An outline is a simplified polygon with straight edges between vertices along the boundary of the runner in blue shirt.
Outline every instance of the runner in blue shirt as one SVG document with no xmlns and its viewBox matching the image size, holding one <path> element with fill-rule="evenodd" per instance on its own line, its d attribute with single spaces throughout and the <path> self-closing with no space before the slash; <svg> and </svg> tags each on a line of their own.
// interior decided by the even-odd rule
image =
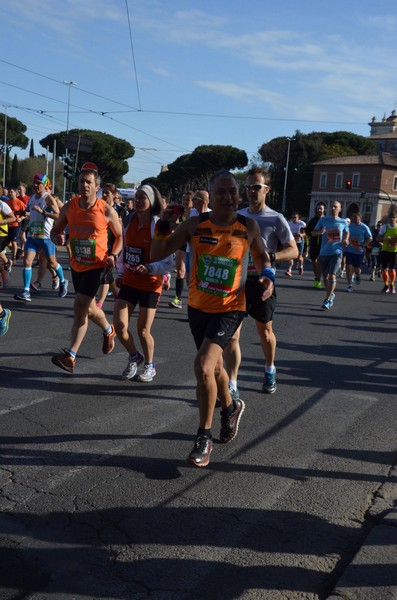
<svg viewBox="0 0 397 600">
<path fill-rule="evenodd" d="M 318 236 L 322 236 L 319 260 L 321 264 L 326 296 L 322 305 L 323 309 L 328 310 L 332 307 L 335 296 L 336 280 L 336 275 L 340 269 L 343 253 L 347 246 L 349 238 L 349 227 L 346 220 L 339 217 L 341 210 L 341 205 L 339 201 L 334 201 L 331 206 L 331 216 L 327 216 L 320 218 L 311 235 L 314 237 Z"/>
<path fill-rule="evenodd" d="M 361 221 L 362 217 L 361 213 L 357 212 L 352 215 L 351 223 L 349 226 L 349 243 L 346 249 L 346 273 L 348 285 L 346 292 L 353 292 L 353 273 L 354 275 L 354 281 L 358 286 L 361 282 L 361 269 L 365 254 L 365 248 L 372 242 L 372 235 L 368 226 Z"/>
</svg>

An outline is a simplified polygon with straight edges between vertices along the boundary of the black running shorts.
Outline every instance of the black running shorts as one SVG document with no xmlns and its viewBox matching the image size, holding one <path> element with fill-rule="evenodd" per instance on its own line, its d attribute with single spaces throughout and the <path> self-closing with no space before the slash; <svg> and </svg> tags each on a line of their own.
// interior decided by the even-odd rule
<svg viewBox="0 0 397 600">
<path fill-rule="evenodd" d="M 188 315 L 190 327 L 197 349 L 200 348 L 205 338 L 211 339 L 211 342 L 218 344 L 223 350 L 227 345 L 243 320 L 245 315 L 244 311 L 234 311 L 218 313 L 210 313 L 201 311 L 188 305 Z"/>
</svg>

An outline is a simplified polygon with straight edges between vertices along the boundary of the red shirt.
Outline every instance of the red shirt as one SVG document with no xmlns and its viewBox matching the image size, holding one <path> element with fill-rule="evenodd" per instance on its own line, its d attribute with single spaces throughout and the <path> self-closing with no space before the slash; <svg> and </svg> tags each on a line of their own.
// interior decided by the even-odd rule
<svg viewBox="0 0 397 600">
<path fill-rule="evenodd" d="M 25 208 L 30 198 L 30 196 L 26 195 L 22 196 L 17 196 L 17 198 L 23 202 L 25 206 Z"/>
</svg>

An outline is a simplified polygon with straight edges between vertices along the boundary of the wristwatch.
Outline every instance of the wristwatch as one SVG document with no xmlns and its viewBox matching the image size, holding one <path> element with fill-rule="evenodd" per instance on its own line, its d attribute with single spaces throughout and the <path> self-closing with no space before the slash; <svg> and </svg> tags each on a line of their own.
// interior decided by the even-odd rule
<svg viewBox="0 0 397 600">
<path fill-rule="evenodd" d="M 270 260 L 272 264 L 275 263 L 276 259 L 276 257 L 275 253 L 271 252 L 268 252 Z"/>
</svg>

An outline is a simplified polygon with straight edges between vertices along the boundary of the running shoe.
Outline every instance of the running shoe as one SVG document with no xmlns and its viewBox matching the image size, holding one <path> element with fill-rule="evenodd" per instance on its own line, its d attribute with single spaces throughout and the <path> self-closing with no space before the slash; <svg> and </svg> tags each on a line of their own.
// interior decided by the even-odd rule
<svg viewBox="0 0 397 600">
<path fill-rule="evenodd" d="M 388 293 L 389 291 L 389 287 L 388 285 L 384 285 L 384 286 L 381 291 L 383 292 L 381 293 Z"/>
<path fill-rule="evenodd" d="M 64 349 L 61 354 L 56 355 L 52 356 L 51 361 L 53 364 L 70 373 L 73 373 L 75 365 L 76 359 L 72 357 L 66 349 Z"/>
<path fill-rule="evenodd" d="M 227 443 L 231 441 L 237 436 L 238 430 L 240 420 L 245 408 L 245 403 L 240 399 L 238 399 L 234 401 L 233 400 L 234 408 L 230 413 L 227 409 L 221 409 L 221 417 L 220 440 L 221 443 Z"/>
<path fill-rule="evenodd" d="M 323 302 L 322 307 L 323 309 L 328 310 L 331 308 L 331 307 L 330 303 L 328 299 L 327 299 Z"/>
<path fill-rule="evenodd" d="M 275 392 L 277 388 L 276 381 L 276 371 L 270 372 L 266 371 L 264 375 L 264 381 L 262 387 L 262 391 L 268 394 L 271 394 Z"/>
<path fill-rule="evenodd" d="M 303 275 L 304 271 L 303 267 L 299 267 L 299 275 Z"/>
<path fill-rule="evenodd" d="M 138 352 L 138 357 L 133 360 L 129 358 L 127 365 L 122 374 L 121 377 L 124 380 L 130 380 L 134 378 L 139 370 L 144 366 L 144 358 L 142 354 Z"/>
<path fill-rule="evenodd" d="M 170 289 L 171 281 L 171 274 L 167 274 L 163 276 L 163 281 L 162 286 L 165 291 L 167 291 Z"/>
<path fill-rule="evenodd" d="M 169 302 L 169 306 L 172 307 L 179 309 L 182 309 L 182 302 L 176 295 L 173 300 Z"/>
<path fill-rule="evenodd" d="M 1 279 L 2 283 L 2 287 L 5 288 L 9 287 L 10 273 L 6 271 L 3 275 L 2 273 Z"/>
<path fill-rule="evenodd" d="M 65 279 L 63 280 L 65 281 L 60 282 L 58 294 L 59 297 L 62 298 L 66 297 L 66 296 L 68 292 L 68 287 L 69 281 Z"/>
<path fill-rule="evenodd" d="M 155 365 L 153 364 L 145 364 L 145 365 L 142 372 L 137 376 L 137 381 L 144 382 L 151 382 L 154 378 L 156 376 L 156 372 Z"/>
<path fill-rule="evenodd" d="M 115 346 L 115 339 L 116 333 L 113 325 L 111 325 L 111 332 L 109 333 L 103 333 L 103 338 L 102 351 L 104 354 L 108 354 L 112 352 Z"/>
<path fill-rule="evenodd" d="M 188 462 L 198 467 L 204 467 L 208 465 L 210 460 L 210 455 L 213 449 L 212 437 L 198 434 L 196 438 L 193 448 L 189 455 L 187 459 Z"/>
<path fill-rule="evenodd" d="M 0 336 L 2 336 L 6 334 L 8 330 L 9 327 L 9 323 L 11 315 L 12 314 L 10 309 L 5 308 L 4 311 L 4 315 L 0 320 Z"/>
<path fill-rule="evenodd" d="M 34 291 L 39 292 L 41 291 L 42 287 L 41 283 L 38 281 L 36 281 L 31 283 L 31 287 Z"/>
<path fill-rule="evenodd" d="M 52 289 L 54 290 L 58 290 L 60 286 L 60 280 L 58 276 L 56 276 L 52 278 Z"/>
<path fill-rule="evenodd" d="M 4 264 L 4 269 L 9 273 L 11 273 L 13 264 L 12 261 L 13 260 L 8 260 L 7 264 Z"/>
<path fill-rule="evenodd" d="M 28 290 L 24 290 L 20 293 L 18 293 L 14 295 L 14 299 L 21 300 L 26 302 L 30 302 L 31 300 L 31 296 Z"/>
<path fill-rule="evenodd" d="M 350 285 L 346 288 L 346 292 L 352 293 L 353 291 L 353 287 L 354 286 Z"/>
<path fill-rule="evenodd" d="M 371 281 L 375 281 L 375 276 L 373 275 L 372 274 L 369 280 Z"/>
<path fill-rule="evenodd" d="M 329 297 L 329 301 L 330 309 L 333 305 L 333 303 L 335 298 L 335 294 L 336 293 L 332 292 L 330 298 Z"/>
<path fill-rule="evenodd" d="M 229 388 L 229 392 L 231 396 L 232 400 L 239 400 L 240 398 L 239 394 L 239 390 L 237 389 Z"/>
<path fill-rule="evenodd" d="M 355 275 L 354 282 L 356 285 L 360 285 L 361 283 L 361 276 L 359 275 Z"/>
<path fill-rule="evenodd" d="M 292 277 L 292 273 L 291 270 L 287 270 L 285 273 L 285 275 L 289 276 L 287 277 Z"/>
<path fill-rule="evenodd" d="M 389 293 L 394 294 L 396 293 L 395 288 L 395 286 L 394 285 L 390 285 L 389 288 Z"/>
</svg>

